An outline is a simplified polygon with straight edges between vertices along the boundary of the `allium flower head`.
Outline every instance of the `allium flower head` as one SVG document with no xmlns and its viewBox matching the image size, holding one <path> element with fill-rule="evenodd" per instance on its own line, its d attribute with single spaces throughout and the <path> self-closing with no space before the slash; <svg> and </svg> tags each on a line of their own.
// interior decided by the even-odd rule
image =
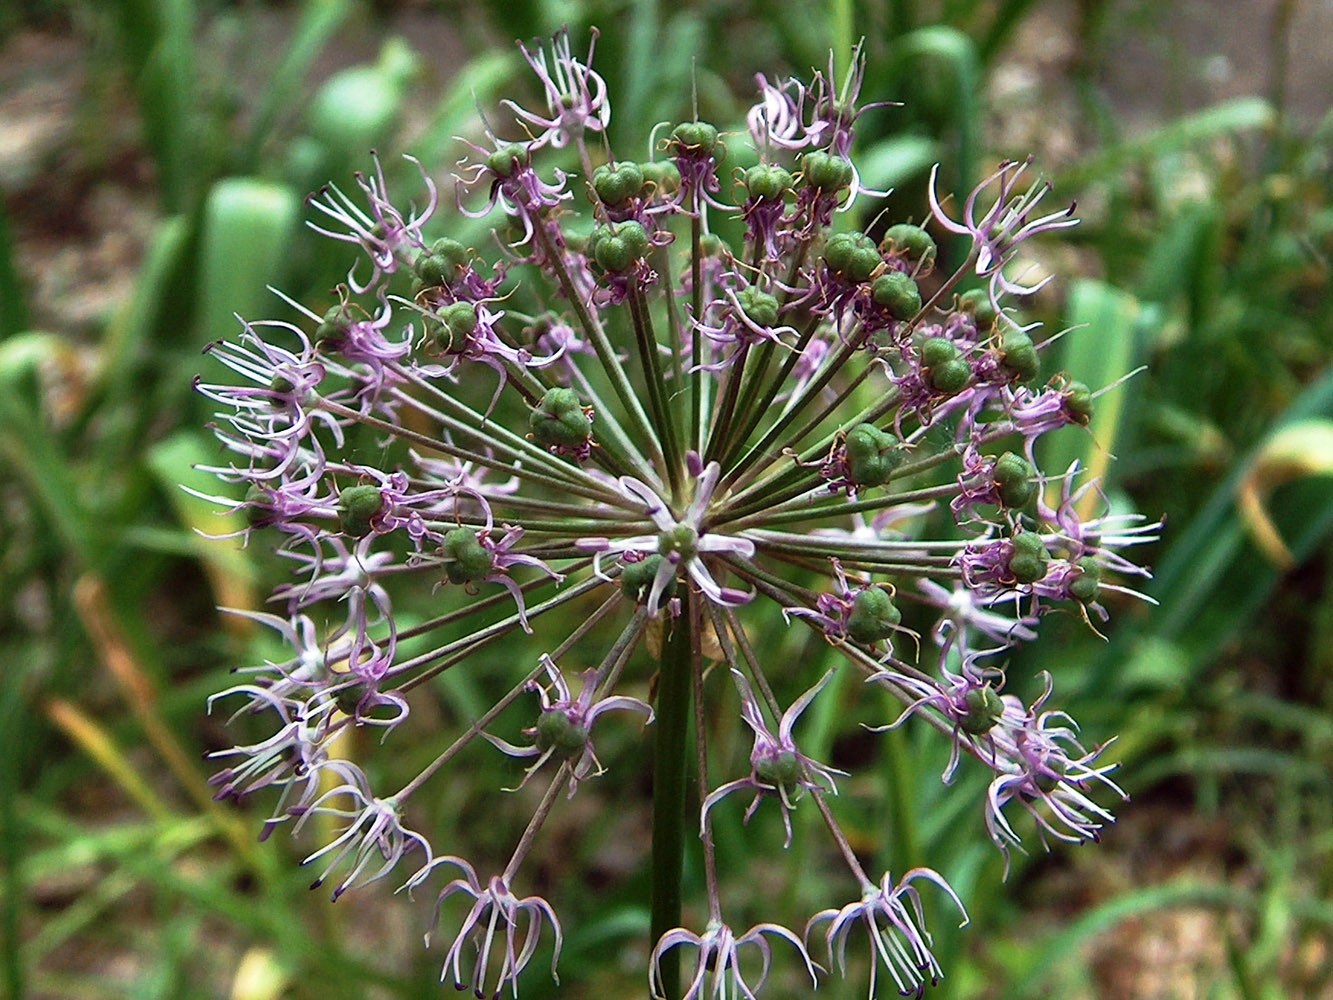
<svg viewBox="0 0 1333 1000">
<path fill-rule="evenodd" d="M 1069 212 L 1037 214 L 1046 186 L 1019 189 L 1025 164 L 1005 163 L 955 208 L 932 179 L 929 230 L 959 240 L 967 258 L 956 274 L 936 274 L 936 238 L 923 226 L 898 222 L 880 238 L 830 225 L 865 191 L 853 161 L 865 62 L 859 52 L 843 79 L 766 80 L 741 132 L 697 119 L 669 124 L 643 163 L 607 149 L 608 87 L 562 31 L 549 46 L 521 47 L 544 99 L 467 146 L 456 169 L 458 210 L 492 229 L 473 247 L 439 208 L 432 168 L 422 167 L 423 209 L 392 201 L 381 163 L 346 193 L 332 185 L 310 201 L 316 231 L 360 254 L 330 303 L 307 307 L 282 297 L 285 319 L 244 322 L 235 341 L 210 347 L 227 380 L 196 385 L 217 406 L 219 506 L 246 515 L 245 542 L 272 546 L 291 574 L 272 589 L 272 610 L 253 614 L 290 648 L 220 695 L 234 714 L 270 724 L 271 736 L 215 753 L 227 765 L 212 781 L 220 800 L 277 794 L 265 834 L 284 824 L 301 836 L 333 818 L 334 836 L 306 859 L 343 891 L 396 874 L 405 889 L 438 891 L 433 935 L 448 939 L 440 977 L 481 995 L 518 992 L 520 976 L 549 940 L 556 960 L 564 937 L 552 903 L 523 889 L 548 816 L 589 783 L 640 786 L 611 749 L 629 738 L 654 742 L 651 988 L 665 997 L 754 997 L 767 980 L 774 937 L 796 949 L 795 973 L 817 974 L 804 940 L 818 930 L 839 973 L 854 929 L 869 933 L 870 967 L 902 993 L 918 993 L 941 975 L 915 884 L 931 881 L 963 912 L 945 878 L 923 864 L 896 883 L 867 877 L 831 806 L 841 772 L 802 752 L 800 715 L 845 672 L 902 701 L 881 725 L 932 725 L 952 749 L 945 781 L 960 767 L 982 768 L 991 781 L 974 820 L 1007 857 L 1030 828 L 1044 841 L 1092 841 L 1112 819 L 1113 764 L 1050 702 L 1053 682 L 1031 703 L 1005 686 L 1005 650 L 1033 639 L 1052 610 L 1100 620 L 1137 592 L 1122 581 L 1146 574 L 1125 553 L 1156 536 L 1157 524 L 1096 509 L 1101 493 L 1076 467 L 1049 476 L 1038 467 L 1036 441 L 1057 427 L 1086 425 L 1097 393 L 1063 373 L 1040 374 L 1046 340 L 1013 317 L 1013 300 L 1034 289 L 1005 271 L 1020 244 L 1075 224 Z M 737 936 L 722 918 L 727 881 L 713 847 L 713 827 L 778 813 L 790 845 L 796 808 L 817 819 L 859 899 L 808 918 L 805 939 L 784 928 L 808 915 L 778 914 Z M 541 780 L 540 801 L 499 874 L 483 880 L 463 857 L 436 854 L 416 817 L 420 792 L 484 757 L 511 772 L 510 788 Z M 440 713 L 414 712 L 415 690 L 446 670 L 468 671 L 495 641 L 526 644 L 505 694 L 477 716 L 432 733 Z M 343 730 L 379 726 L 366 754 L 388 754 L 406 728 L 438 755 L 401 787 L 371 788 L 376 768 L 343 759 Z M 684 929 L 682 839 L 702 841 L 704 933 Z M 819 656 L 773 666 L 767 637 L 782 629 L 804 629 Z M 724 731 L 739 733 L 749 759 L 733 759 L 712 742 Z M 697 961 L 682 985 L 679 952 L 694 948 Z M 750 799 L 744 811 L 721 807 L 737 791 Z M 716 234 L 733 215 L 738 246 Z M 498 816 L 529 794 L 496 801 Z"/>
</svg>

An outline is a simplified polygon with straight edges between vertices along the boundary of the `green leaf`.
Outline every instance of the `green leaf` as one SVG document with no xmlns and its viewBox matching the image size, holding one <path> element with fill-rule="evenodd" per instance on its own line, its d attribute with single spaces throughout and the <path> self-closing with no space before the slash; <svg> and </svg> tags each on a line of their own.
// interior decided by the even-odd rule
<svg viewBox="0 0 1333 1000">
<path fill-rule="evenodd" d="M 1071 284 L 1065 324 L 1075 332 L 1059 341 L 1059 366 L 1070 373 L 1070 377 L 1089 386 L 1095 392 L 1127 376 L 1140 357 L 1139 338 L 1136 331 L 1139 306 L 1132 295 L 1099 281 L 1084 278 Z M 1042 466 L 1055 474 L 1062 473 L 1076 458 L 1088 478 L 1105 478 L 1118 441 L 1127 399 L 1133 392 L 1132 380 L 1098 396 L 1088 428 L 1068 427 L 1044 437 Z"/>
<path fill-rule="evenodd" d="M 289 188 L 254 178 L 233 178 L 218 182 L 210 192 L 205 205 L 202 235 L 200 287 L 202 328 L 207 342 L 235 336 L 238 324 L 234 316 L 253 317 L 270 311 L 271 295 L 265 290 L 269 285 L 282 286 L 299 215 L 300 200 Z"/>
</svg>

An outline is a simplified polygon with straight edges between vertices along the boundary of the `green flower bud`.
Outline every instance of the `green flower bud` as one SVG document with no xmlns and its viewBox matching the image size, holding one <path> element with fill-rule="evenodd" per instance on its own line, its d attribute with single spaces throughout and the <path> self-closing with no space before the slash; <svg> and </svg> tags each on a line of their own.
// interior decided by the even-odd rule
<svg viewBox="0 0 1333 1000">
<path fill-rule="evenodd" d="M 792 188 L 793 184 L 792 174 L 780 166 L 764 164 L 759 164 L 749 168 L 744 175 L 743 185 L 749 197 L 764 201 L 774 201 L 782 199 Z"/>
<path fill-rule="evenodd" d="M 719 163 L 723 157 L 718 154 L 718 130 L 712 125 L 706 122 L 695 121 L 681 123 L 674 128 L 671 135 L 671 142 L 678 152 L 688 151 L 700 155 L 715 155 Z"/>
<path fill-rule="evenodd" d="M 615 164 L 606 164 L 596 167 L 593 173 L 592 184 L 598 198 L 607 205 L 616 206 L 624 204 L 632 197 L 638 196 L 644 187 L 644 174 L 638 164 L 630 161 L 622 161 Z"/>
<path fill-rule="evenodd" d="M 901 620 L 901 613 L 885 590 L 878 587 L 871 587 L 860 592 L 854 600 L 852 609 L 848 617 L 847 626 L 848 635 L 855 641 L 868 644 L 890 637 Z"/>
<path fill-rule="evenodd" d="M 863 423 L 853 426 L 845 435 L 844 447 L 850 480 L 859 488 L 869 488 L 884 485 L 903 460 L 903 454 L 895 437 L 871 424 Z"/>
<path fill-rule="evenodd" d="M 957 347 L 946 338 L 935 337 L 927 339 L 922 347 L 922 360 L 928 384 L 937 392 L 950 395 L 961 391 L 968 383 L 971 377 L 971 368 L 967 361 L 962 358 Z"/>
<path fill-rule="evenodd" d="M 763 783 L 777 788 L 791 790 L 798 787 L 802 774 L 801 763 L 796 753 L 790 750 L 781 750 L 774 756 L 762 756 L 755 766 L 755 776 Z"/>
<path fill-rule="evenodd" d="M 486 165 L 497 177 L 506 179 L 512 176 L 521 166 L 528 164 L 528 151 L 519 145 L 503 145 L 487 157 Z"/>
<path fill-rule="evenodd" d="M 1001 339 L 1000 351 L 1002 364 L 1013 372 L 1020 381 L 1027 382 L 1039 376 L 1041 368 L 1040 360 L 1036 349 L 1027 333 L 1021 330 L 1008 330 Z"/>
<path fill-rule="evenodd" d="M 669 160 L 641 164 L 641 170 L 644 180 L 644 185 L 639 195 L 646 198 L 654 194 L 668 196 L 678 190 L 680 185 L 680 174 L 675 164 Z"/>
<path fill-rule="evenodd" d="M 928 273 L 933 267 L 937 254 L 936 243 L 926 230 L 916 225 L 901 223 L 889 227 L 884 236 L 883 244 L 896 256 L 902 257 L 912 262 L 917 273 Z"/>
<path fill-rule="evenodd" d="M 1048 558 L 1044 544 L 1040 536 L 1034 532 L 1020 531 L 1014 535 L 1011 542 L 1013 551 L 1008 563 L 1011 576 L 1019 583 L 1030 584 L 1039 581 L 1046 575 Z"/>
<path fill-rule="evenodd" d="M 909 320 L 921 310 L 922 302 L 917 283 L 905 273 L 894 270 L 889 270 L 879 276 L 872 285 L 871 292 L 874 302 L 895 319 L 903 321 Z"/>
<path fill-rule="evenodd" d="M 269 526 L 275 523 L 276 519 L 272 505 L 273 496 L 271 492 L 260 486 L 252 484 L 246 491 L 244 498 L 243 509 L 248 525 L 253 528 L 260 528 Z"/>
<path fill-rule="evenodd" d="M 366 484 L 348 487 L 340 493 L 337 507 L 340 529 L 343 533 L 356 537 L 363 537 L 373 530 L 372 520 L 381 512 L 384 506 L 384 499 L 378 487 L 373 485 Z"/>
<path fill-rule="evenodd" d="M 839 275 L 846 283 L 857 284 L 866 281 L 883 262 L 874 241 L 862 233 L 840 233 L 831 237 L 825 247 L 823 257 L 830 271 Z"/>
<path fill-rule="evenodd" d="M 984 289 L 972 289 L 959 296 L 959 310 L 973 314 L 976 327 L 980 331 L 987 330 L 994 326 L 998 315 L 990 299 L 989 293 Z"/>
<path fill-rule="evenodd" d="M 1075 566 L 1079 573 L 1069 584 L 1069 591 L 1074 598 L 1084 603 L 1095 601 L 1099 594 L 1101 575 L 1101 569 L 1093 557 L 1085 556 L 1076 561 Z"/>
<path fill-rule="evenodd" d="M 530 413 L 529 425 L 533 438 L 544 447 L 559 447 L 577 449 L 586 443 L 591 436 L 591 417 L 583 407 L 576 392 L 566 387 L 555 387 L 547 390 L 539 406 Z"/>
<path fill-rule="evenodd" d="M 737 300 L 746 316 L 758 326 L 769 328 L 777 324 L 779 303 L 774 296 L 751 286 L 747 286 L 737 293 Z"/>
<path fill-rule="evenodd" d="M 429 339 L 442 354 L 461 350 L 467 339 L 476 329 L 478 322 L 475 304 L 465 302 L 456 302 L 442 308 L 433 316 L 428 316 L 424 325 Z"/>
<path fill-rule="evenodd" d="M 336 350 L 345 339 L 349 326 L 345 305 L 339 304 L 328 309 L 314 331 L 312 339 L 316 346 Z"/>
<path fill-rule="evenodd" d="M 994 688 L 987 684 L 982 687 L 968 690 L 964 698 L 968 712 L 959 721 L 960 728 L 969 735 L 978 736 L 985 734 L 999 722 L 1003 712 L 1003 702 Z"/>
<path fill-rule="evenodd" d="M 366 686 L 364 682 L 358 681 L 350 685 L 338 689 L 334 696 L 334 703 L 341 712 L 348 716 L 354 716 L 358 706 L 366 693 Z"/>
<path fill-rule="evenodd" d="M 691 525 L 677 523 L 674 527 L 660 533 L 658 537 L 658 551 L 661 556 L 667 556 L 674 552 L 678 554 L 686 561 L 693 558 L 697 553 L 698 533 Z"/>
<path fill-rule="evenodd" d="M 1036 784 L 1041 791 L 1048 793 L 1052 792 L 1057 788 L 1067 771 L 1067 762 L 1061 758 L 1052 756 L 1047 758 L 1043 763 L 1046 768 L 1054 774 L 1042 773 L 1037 775 Z"/>
<path fill-rule="evenodd" d="M 941 393 L 948 395 L 956 394 L 966 387 L 971 377 L 971 369 L 969 364 L 960 358 L 931 369 L 929 373 L 929 381 L 932 388 Z"/>
<path fill-rule="evenodd" d="M 444 538 L 442 548 L 445 556 L 453 560 L 444 566 L 450 583 L 461 584 L 479 581 L 490 575 L 493 567 L 493 554 L 480 542 L 473 528 L 459 527 L 448 532 Z"/>
<path fill-rule="evenodd" d="M 935 367 L 958 359 L 960 355 L 958 348 L 948 338 L 934 337 L 926 340 L 922 345 L 921 354 L 922 364 L 927 367 Z"/>
<path fill-rule="evenodd" d="M 605 271 L 622 275 L 633 269 L 636 264 L 643 259 L 649 248 L 649 239 L 641 224 L 631 220 L 597 227 L 590 239 L 589 252 L 597 264 Z"/>
<path fill-rule="evenodd" d="M 708 258 L 717 258 L 722 256 L 724 251 L 727 247 L 726 243 L 717 235 L 713 233 L 703 233 L 700 239 L 700 248 L 701 256 Z"/>
<path fill-rule="evenodd" d="M 1072 422 L 1082 425 L 1088 425 L 1093 412 L 1093 394 L 1086 384 L 1079 382 L 1070 382 L 1062 395 L 1065 411 Z"/>
<path fill-rule="evenodd" d="M 1031 464 L 1022 457 L 1012 452 L 1006 452 L 997 459 L 992 472 L 992 477 L 1004 507 L 1021 508 L 1028 504 L 1037 493 L 1036 471 Z"/>
<path fill-rule="evenodd" d="M 445 237 L 436 240 L 428 250 L 422 252 L 417 258 L 413 266 L 414 273 L 424 286 L 433 287 L 448 284 L 460 269 L 466 268 L 471 259 L 471 254 L 461 242 Z"/>
<path fill-rule="evenodd" d="M 636 562 L 629 562 L 624 565 L 619 580 L 622 593 L 639 604 L 645 603 L 649 597 L 652 583 L 664 557 L 656 553 Z M 667 598 L 673 597 L 676 589 L 676 582 L 674 576 L 666 585 L 664 593 Z"/>
<path fill-rule="evenodd" d="M 850 185 L 854 176 L 852 164 L 847 159 L 817 150 L 805 154 L 801 160 L 801 173 L 806 185 L 824 194 L 837 193 Z"/>
<path fill-rule="evenodd" d="M 589 738 L 589 732 L 586 726 L 577 724 L 564 712 L 557 709 L 543 711 L 537 720 L 535 742 L 538 749 L 543 751 L 553 750 L 567 757 L 579 753 L 585 748 Z"/>
</svg>

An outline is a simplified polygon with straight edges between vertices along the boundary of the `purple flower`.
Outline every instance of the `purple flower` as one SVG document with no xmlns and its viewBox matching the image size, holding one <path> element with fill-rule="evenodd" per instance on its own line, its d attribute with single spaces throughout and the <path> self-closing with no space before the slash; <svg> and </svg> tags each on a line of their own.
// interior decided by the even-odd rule
<svg viewBox="0 0 1333 1000">
<path fill-rule="evenodd" d="M 1015 194 L 1020 176 L 1031 162 L 1031 158 L 1022 162 L 1005 160 L 998 170 L 974 189 L 964 201 L 961 222 L 955 222 L 943 209 L 935 192 L 939 165 L 933 166 L 927 190 L 932 214 L 939 225 L 951 232 L 968 237 L 972 240 L 975 254 L 975 274 L 989 280 L 990 298 L 997 311 L 1003 313 L 999 300 L 1004 294 L 1027 295 L 1039 290 L 1049 278 L 1029 287 L 1005 277 L 1002 270 L 1016 255 L 1017 247 L 1024 241 L 1040 234 L 1075 226 L 1079 222 L 1073 215 L 1074 207 L 1031 219 L 1033 211 L 1050 189 L 1049 183 L 1037 182 L 1021 194 Z M 978 203 L 993 185 L 996 189 L 994 202 L 978 216 Z"/>
<path fill-rule="evenodd" d="M 561 927 L 554 911 L 547 901 L 536 895 L 519 899 L 511 892 L 504 876 L 493 876 L 483 889 L 471 864 L 460 858 L 447 857 L 436 860 L 436 864 L 447 863 L 460 868 L 465 875 L 447 884 L 437 898 L 433 925 L 438 925 L 444 903 L 454 895 L 471 897 L 474 901 L 445 957 L 440 978 L 442 982 L 451 974 L 455 988 L 464 989 L 465 950 L 472 950 L 470 986 L 477 997 L 498 996 L 508 986 L 513 997 L 517 997 L 517 980 L 536 952 L 544 920 L 550 923 L 554 936 L 554 953 L 552 959 L 552 977 L 558 982 L 556 967 L 563 941 Z M 492 947 L 501 945 L 498 963 L 492 978 Z M 428 946 L 432 935 L 428 933 L 425 940 Z"/>
<path fill-rule="evenodd" d="M 548 66 L 546 52 L 539 47 L 529 48 L 520 43 L 518 47 L 542 84 L 549 114 L 545 117 L 526 110 L 510 100 L 501 102 L 516 113 L 522 121 L 541 130 L 533 139 L 531 148 L 536 149 L 546 145 L 559 149 L 573 141 L 581 141 L 585 132 L 603 133 L 610 122 L 610 110 L 605 80 L 590 68 L 598 34 L 593 28 L 587 59 L 583 63 L 572 56 L 567 28 L 562 28 L 553 38 L 551 48 L 552 59 Z"/>
<path fill-rule="evenodd" d="M 331 183 L 320 192 L 323 198 L 309 197 L 307 203 L 330 219 L 338 228 L 330 230 L 308 222 L 312 230 L 330 238 L 360 245 L 372 261 L 371 277 L 364 283 L 355 280 L 355 267 L 348 273 L 347 283 L 359 295 L 377 286 L 383 278 L 396 272 L 400 266 L 410 266 L 426 245 L 420 231 L 434 213 L 438 203 L 436 187 L 418 161 L 409 156 L 404 156 L 417 167 L 428 192 L 428 202 L 420 214 L 413 209 L 405 216 L 390 203 L 381 166 L 376 156 L 373 177 L 356 174 L 356 181 L 367 201 L 367 210 L 362 210 L 353 200 Z"/>
<path fill-rule="evenodd" d="M 755 1000 L 755 990 L 762 989 L 769 972 L 771 961 L 771 948 L 764 935 L 785 939 L 796 948 L 812 980 L 812 987 L 817 983 L 815 967 L 802 940 L 789 930 L 774 923 L 760 923 L 739 937 L 717 918 L 710 920 L 702 936 L 683 928 L 667 931 L 658 942 L 650 958 L 649 975 L 650 992 L 657 998 L 667 997 L 659 966 L 662 958 L 671 948 L 688 946 L 697 948 L 698 952 L 691 978 L 680 1000 L 699 1000 L 707 995 L 720 1000 L 727 998 Z M 744 981 L 740 965 L 740 948 L 750 945 L 759 953 L 761 963 L 759 977 L 753 988 Z"/>
<path fill-rule="evenodd" d="M 700 825 L 702 830 L 706 827 L 709 811 L 727 795 L 740 790 L 754 790 L 754 797 L 743 818 L 747 824 L 762 798 L 768 795 L 776 797 L 781 808 L 786 838 L 783 846 L 789 847 L 792 837 L 790 811 L 807 789 L 836 793 L 834 778 L 846 773 L 816 762 L 799 751 L 792 737 L 792 730 L 797 719 L 832 678 L 835 671 L 829 671 L 781 716 L 776 735 L 770 730 L 749 684 L 741 673 L 733 669 L 731 673 L 741 696 L 743 718 L 754 732 L 755 740 L 750 757 L 751 775 L 723 785 L 709 794 L 702 803 Z"/>
<path fill-rule="evenodd" d="M 493 744 L 507 754 L 518 757 L 536 757 L 518 787 L 522 787 L 536 771 L 553 756 L 571 761 L 568 793 L 571 798 L 577 789 L 578 783 L 590 776 L 600 775 L 604 770 L 595 753 L 590 730 L 597 717 L 608 711 L 629 710 L 643 712 L 646 726 L 653 721 L 652 707 L 638 699 L 625 696 L 596 697 L 599 679 L 597 670 L 587 670 L 580 675 L 583 683 L 578 698 L 573 698 L 562 673 L 550 657 L 543 653 L 541 660 L 551 684 L 549 691 L 533 680 L 526 687 L 539 693 L 541 712 L 536 725 L 522 731 L 534 741 L 531 746 L 517 746 L 490 734 L 482 733 Z"/>
<path fill-rule="evenodd" d="M 879 887 L 865 881 L 861 899 L 837 909 L 831 908 L 812 916 L 805 930 L 806 939 L 818 923 L 828 921 L 824 936 L 830 959 L 845 974 L 847 940 L 857 920 L 863 925 L 869 936 L 873 953 L 868 997 L 875 998 L 878 966 L 881 962 L 902 996 L 922 996 L 927 982 L 937 984 L 943 973 L 930 949 L 932 938 L 925 928 L 925 918 L 920 896 L 911 883 L 922 878 L 939 886 L 956 906 L 963 919 L 960 927 L 968 922 L 966 911 L 954 891 L 939 874 L 929 868 L 914 868 L 906 873 L 896 886 L 892 886 L 890 873 L 885 872 Z"/>
<path fill-rule="evenodd" d="M 353 764 L 340 761 L 339 772 L 343 780 L 307 805 L 289 812 L 298 817 L 292 831 L 296 835 L 313 815 L 324 815 L 347 823 L 331 842 L 306 857 L 302 864 L 309 864 L 330 855 L 323 871 L 310 886 L 317 889 L 343 861 L 350 859 L 351 868 L 332 891 L 333 902 L 354 885 L 364 885 L 384 877 L 413 849 L 419 849 L 424 856 L 423 862 L 406 885 L 417 885 L 433 867 L 430 845 L 422 835 L 403 827 L 398 803 L 393 799 L 377 799 L 370 791 L 365 775 Z M 371 874 L 366 874 L 368 866 L 379 865 Z"/>
</svg>

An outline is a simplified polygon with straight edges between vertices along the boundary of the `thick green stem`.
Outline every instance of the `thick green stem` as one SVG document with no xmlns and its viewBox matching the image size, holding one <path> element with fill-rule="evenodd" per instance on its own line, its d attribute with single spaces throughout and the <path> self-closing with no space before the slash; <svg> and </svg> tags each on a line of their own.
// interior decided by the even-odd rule
<svg viewBox="0 0 1333 1000">
<path fill-rule="evenodd" d="M 671 623 L 671 632 L 664 642 L 660 665 L 656 704 L 651 875 L 651 935 L 654 942 L 681 923 L 686 777 L 691 690 L 691 615 L 688 608 Z M 661 958 L 660 971 L 665 1000 L 676 1000 L 680 995 L 680 971 L 677 950 L 673 949 Z"/>
</svg>

